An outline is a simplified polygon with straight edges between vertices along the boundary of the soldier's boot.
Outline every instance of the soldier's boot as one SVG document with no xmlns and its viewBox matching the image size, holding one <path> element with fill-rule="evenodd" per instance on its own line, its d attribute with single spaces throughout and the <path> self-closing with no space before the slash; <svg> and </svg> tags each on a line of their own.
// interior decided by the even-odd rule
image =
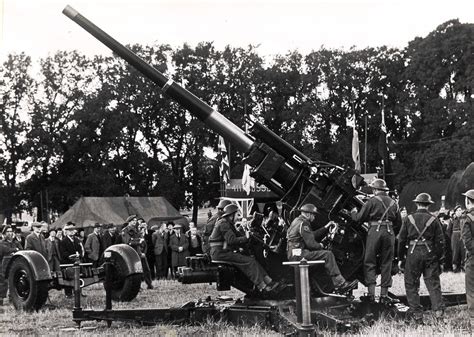
<svg viewBox="0 0 474 337">
<path fill-rule="evenodd" d="M 375 303 L 375 285 L 369 285 L 368 288 L 368 292 L 365 296 L 361 297 L 361 300 L 365 302 L 374 303 Z"/>
<path fill-rule="evenodd" d="M 394 304 L 395 302 L 392 298 L 388 296 L 388 288 L 386 287 L 382 287 L 381 290 L 379 302 L 381 304 L 389 306 Z"/>
</svg>

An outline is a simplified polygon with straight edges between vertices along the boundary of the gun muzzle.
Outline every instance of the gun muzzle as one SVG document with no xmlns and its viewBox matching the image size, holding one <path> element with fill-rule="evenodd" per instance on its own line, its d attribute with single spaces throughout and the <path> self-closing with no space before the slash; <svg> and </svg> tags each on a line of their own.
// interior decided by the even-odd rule
<svg viewBox="0 0 474 337">
<path fill-rule="evenodd" d="M 63 13 L 92 35 L 149 79 L 161 87 L 162 92 L 165 93 L 203 122 L 212 130 L 221 135 L 235 146 L 237 150 L 248 153 L 254 144 L 253 140 L 245 134 L 245 132 L 221 114 L 193 94 L 164 75 L 139 57 L 129 49 L 124 46 L 110 36 L 70 6 L 69 5 L 64 8 Z"/>
</svg>

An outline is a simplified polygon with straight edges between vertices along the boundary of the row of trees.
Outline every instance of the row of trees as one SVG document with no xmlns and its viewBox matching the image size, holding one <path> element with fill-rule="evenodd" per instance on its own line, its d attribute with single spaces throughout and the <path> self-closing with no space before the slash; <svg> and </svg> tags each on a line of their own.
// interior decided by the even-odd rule
<svg viewBox="0 0 474 337">
<path fill-rule="evenodd" d="M 447 178 L 456 170 L 464 168 L 473 158 L 473 137 L 474 25 L 451 20 L 439 26 L 425 38 L 416 38 L 403 50 L 384 47 L 345 51 L 325 48 L 303 55 L 296 50 L 266 61 L 254 47 L 215 49 L 212 43 L 201 43 L 194 48 L 187 45 L 174 49 L 167 45 L 146 46 L 134 45 L 131 49 L 162 72 L 168 75 L 243 128 L 245 114 L 252 114 L 279 135 L 311 157 L 341 165 L 351 165 L 351 128 L 347 122 L 354 112 L 359 135 L 368 134 L 367 148 L 361 147 L 362 154 L 367 153 L 366 172 L 375 172 L 381 163 L 376 151 L 380 128 L 382 103 L 384 107 L 395 185 L 399 187 L 407 181 Z M 65 211 L 80 195 L 108 196 L 113 195 L 164 195 L 177 207 L 196 205 L 218 196 L 218 163 L 204 156 L 205 147 L 217 148 L 217 136 L 209 131 L 197 120 L 171 100 L 162 96 L 157 88 L 122 60 L 114 56 L 87 57 L 77 52 L 60 51 L 35 63 L 25 54 L 9 55 L 0 70 L 0 146 L 1 208 L 9 210 L 36 205 L 38 192 L 48 190 L 49 208 Z M 232 177 L 241 176 L 240 154 L 231 152 Z"/>
</svg>

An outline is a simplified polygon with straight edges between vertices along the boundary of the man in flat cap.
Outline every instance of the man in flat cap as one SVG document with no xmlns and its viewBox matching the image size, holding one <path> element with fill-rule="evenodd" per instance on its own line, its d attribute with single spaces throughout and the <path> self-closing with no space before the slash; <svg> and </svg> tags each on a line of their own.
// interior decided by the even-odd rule
<svg viewBox="0 0 474 337">
<path fill-rule="evenodd" d="M 465 281 L 467 304 L 471 328 L 474 329 L 474 189 L 471 189 L 463 194 L 465 197 L 466 215 L 462 223 L 462 239 L 466 248 L 467 254 L 467 259 L 465 265 Z"/>
<path fill-rule="evenodd" d="M 26 238 L 25 243 L 25 250 L 33 250 L 39 252 L 46 260 L 48 257 L 45 239 L 43 235 L 41 234 L 42 224 L 38 222 L 34 222 L 32 225 L 33 233 L 29 234 Z"/>
<path fill-rule="evenodd" d="M 59 244 L 60 253 L 61 259 L 61 264 L 73 264 L 76 260 L 70 256 L 76 256 L 81 259 L 83 256 L 83 247 L 81 242 L 79 238 L 75 235 L 76 227 L 74 223 L 68 222 L 64 227 L 64 233 L 65 235 Z M 68 287 L 69 288 L 65 288 L 65 294 L 68 298 L 72 297 L 73 289 Z"/>
<path fill-rule="evenodd" d="M 65 264 L 71 264 L 75 262 L 75 260 L 70 258 L 71 255 L 75 255 L 81 258 L 83 257 L 83 248 L 79 238 L 75 234 L 76 227 L 74 223 L 68 222 L 64 227 L 64 232 L 65 236 L 63 238 L 60 242 L 59 246 L 60 248 L 61 262 Z"/>
</svg>

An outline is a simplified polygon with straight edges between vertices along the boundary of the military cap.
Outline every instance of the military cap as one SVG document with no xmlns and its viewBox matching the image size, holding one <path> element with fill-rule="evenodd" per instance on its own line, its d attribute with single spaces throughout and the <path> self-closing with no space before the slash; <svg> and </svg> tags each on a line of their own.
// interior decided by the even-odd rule
<svg viewBox="0 0 474 337">
<path fill-rule="evenodd" d="M 217 206 L 218 209 L 224 209 L 227 205 L 231 204 L 231 201 L 223 199 L 224 200 L 220 200 L 219 204 Z"/>
<path fill-rule="evenodd" d="M 93 228 L 100 228 L 101 226 L 101 224 L 99 223 L 95 223 L 93 226 Z"/>
<path fill-rule="evenodd" d="M 417 197 L 413 200 L 415 203 L 424 204 L 434 204 L 433 200 L 432 202 L 431 196 L 427 193 L 421 193 L 416 196 Z"/>
<path fill-rule="evenodd" d="M 466 192 L 461 194 L 464 196 L 472 200 L 474 200 L 474 189 L 471 189 Z"/>
<path fill-rule="evenodd" d="M 311 204 L 304 204 L 299 210 L 302 212 L 311 213 L 316 214 L 317 212 L 317 207 L 315 205 Z"/>
<path fill-rule="evenodd" d="M 375 189 L 386 191 L 388 191 L 389 190 L 385 181 L 386 180 L 380 179 L 375 179 L 368 185 L 371 187 Z"/>
<path fill-rule="evenodd" d="M 34 227 L 42 227 L 42 223 L 38 222 L 33 222 L 31 226 Z"/>
<path fill-rule="evenodd" d="M 173 227 L 173 229 L 181 229 L 182 227 L 182 225 L 180 224 L 175 224 Z"/>
<path fill-rule="evenodd" d="M 239 210 L 238 206 L 234 204 L 230 204 L 226 206 L 225 207 L 223 211 L 225 211 L 224 212 L 222 216 L 225 217 L 231 215 L 235 213 Z"/>
</svg>

